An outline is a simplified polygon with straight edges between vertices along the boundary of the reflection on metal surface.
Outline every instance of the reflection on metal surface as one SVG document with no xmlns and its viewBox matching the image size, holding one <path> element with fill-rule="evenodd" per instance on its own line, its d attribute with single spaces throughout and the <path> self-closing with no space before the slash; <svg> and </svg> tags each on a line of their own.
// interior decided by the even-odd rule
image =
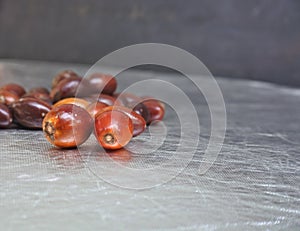
<svg viewBox="0 0 300 231">
<path fill-rule="evenodd" d="M 198 148 L 192 160 L 184 171 L 167 184 L 147 190 L 134 191 L 121 188 L 107 183 L 92 174 L 80 161 L 80 156 L 71 157 L 73 150 L 67 150 L 66 157 L 56 157 L 57 153 L 45 139 L 41 131 L 18 130 L 14 129 L 0 130 L 0 224 L 10 230 L 26 229 L 35 231 L 64 229 L 69 230 L 117 230 L 124 226 L 131 230 L 147 229 L 152 230 L 250 230 L 297 230 L 299 226 L 300 202 L 299 194 L 300 188 L 300 139 L 299 126 L 300 110 L 299 106 L 300 94 L 295 94 L 295 89 L 290 93 L 275 85 L 263 90 L 254 86 L 248 81 L 235 81 L 218 78 L 218 82 L 222 90 L 226 104 L 228 119 L 227 133 L 223 147 L 216 161 L 206 174 L 199 176 L 198 171 L 210 134 L 210 113 L 206 104 L 195 93 L 193 88 L 185 88 L 187 80 L 178 75 L 160 74 L 160 77 L 182 88 L 196 104 L 197 113 L 201 124 L 201 131 Z M 157 171 L 145 178 L 129 178 L 125 175 L 118 175 L 115 170 L 121 165 L 132 168 L 146 168 L 168 162 L 171 154 L 178 143 L 178 117 L 169 109 L 164 122 L 169 129 L 167 139 L 169 144 L 162 147 L 164 151 L 147 154 L 132 153 L 130 161 L 114 160 L 118 164 L 113 168 L 102 168 L 100 174 L 106 177 L 112 176 L 122 181 L 138 182 L 161 176 Z M 78 70 L 82 75 L 88 68 L 84 66 L 79 66 L 33 63 L 20 64 L 3 64 L 15 74 L 15 80 L 27 86 L 50 85 L 52 76 L 58 71 L 68 68 Z M 93 137 L 80 148 L 82 161 L 88 158 L 96 166 L 107 166 L 106 161 L 113 161 L 107 155 L 103 155 Z M 126 71 L 120 80 L 125 89 L 127 81 L 136 82 L 145 79 L 154 78 L 159 74 L 139 71 Z M 132 145 L 145 142 L 150 138 L 146 135 L 134 139 Z M 172 174 L 177 170 L 176 166 L 165 165 L 165 171 Z M 110 73 L 110 69 L 106 68 L 102 71 Z"/>
</svg>

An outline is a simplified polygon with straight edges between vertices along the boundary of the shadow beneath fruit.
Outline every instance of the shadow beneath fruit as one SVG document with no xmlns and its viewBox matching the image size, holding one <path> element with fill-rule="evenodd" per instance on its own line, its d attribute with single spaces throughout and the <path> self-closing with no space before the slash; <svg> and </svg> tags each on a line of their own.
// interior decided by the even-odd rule
<svg viewBox="0 0 300 231">
<path fill-rule="evenodd" d="M 79 149 L 82 155 L 82 157 L 85 162 L 85 163 L 93 161 L 96 162 L 101 162 L 114 161 L 122 163 L 129 162 L 132 158 L 132 153 L 129 151 L 123 148 L 116 150 L 106 150 L 98 145 L 98 144 L 94 145 L 85 145 L 85 147 L 80 147 Z"/>
<path fill-rule="evenodd" d="M 132 154 L 131 152 L 127 150 L 122 148 L 122 149 L 111 151 L 106 151 L 106 155 L 112 159 L 114 161 L 122 163 L 126 162 L 125 163 L 130 161 L 131 159 L 132 161 Z"/>
<path fill-rule="evenodd" d="M 98 164 L 98 168 L 108 162 L 113 162 L 123 165 L 132 161 L 133 157 L 133 153 L 125 149 L 113 150 L 105 150 L 98 145 L 89 144 L 91 145 L 85 145 L 81 146 L 77 149 L 62 149 L 53 147 L 47 150 L 48 157 L 53 163 L 59 167 L 64 168 L 85 168 L 91 165 L 96 167 Z"/>
</svg>

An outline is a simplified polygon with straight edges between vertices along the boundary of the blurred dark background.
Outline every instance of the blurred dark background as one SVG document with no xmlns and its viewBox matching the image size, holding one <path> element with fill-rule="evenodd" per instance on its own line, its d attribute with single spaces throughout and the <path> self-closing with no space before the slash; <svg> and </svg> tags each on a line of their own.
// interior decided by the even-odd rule
<svg viewBox="0 0 300 231">
<path fill-rule="evenodd" d="M 0 0 L 0 58 L 27 59 L 53 61 L 58 62 L 93 63 L 105 55 L 119 48 L 137 43 L 152 42 L 171 44 L 187 50 L 204 62 L 214 75 L 261 80 L 294 86 L 300 86 L 300 0 L 253 0 L 249 1 L 231 0 L 197 0 L 193 1 L 171 0 L 158 1 L 140 0 L 125 0 L 121 1 L 97 0 Z"/>
</svg>

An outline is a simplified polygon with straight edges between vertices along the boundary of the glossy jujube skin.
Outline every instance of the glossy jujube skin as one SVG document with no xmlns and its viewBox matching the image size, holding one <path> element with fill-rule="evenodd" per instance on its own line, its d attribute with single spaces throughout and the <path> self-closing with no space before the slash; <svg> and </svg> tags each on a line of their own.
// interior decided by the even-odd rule
<svg viewBox="0 0 300 231">
<path fill-rule="evenodd" d="M 41 129 L 42 127 L 42 123 L 43 119 L 46 115 L 51 109 L 51 105 L 41 100 L 34 98 L 23 98 L 18 101 L 12 104 L 11 108 L 12 108 L 14 120 L 19 124 L 26 128 L 33 129 Z"/>
<path fill-rule="evenodd" d="M 146 121 L 148 125 L 153 122 L 155 121 L 159 121 L 163 120 L 163 118 L 165 114 L 165 108 L 164 104 L 160 101 L 152 98 L 147 98 L 149 97 L 145 98 L 144 99 L 143 104 L 145 105 L 148 111 L 149 115 L 149 117 L 147 121 Z"/>
<path fill-rule="evenodd" d="M 0 102 L 0 128 L 9 128 L 13 121 L 12 114 L 8 107 L 4 104 L 1 104 Z"/>
<path fill-rule="evenodd" d="M 27 92 L 30 93 L 38 93 L 36 92 L 40 93 L 47 94 L 49 95 L 50 93 L 48 89 L 43 87 L 34 87 L 36 88 L 32 88 Z"/>
<path fill-rule="evenodd" d="M 52 100 L 49 94 L 43 92 L 39 92 L 35 91 L 37 92 L 29 92 L 22 96 L 21 98 L 34 98 L 39 99 L 51 105 L 52 104 Z"/>
<path fill-rule="evenodd" d="M 84 79 L 88 81 L 90 86 L 90 90 L 95 93 L 101 93 L 111 95 L 114 93 L 117 88 L 117 82 L 115 78 L 112 75 L 100 73 L 95 73 Z"/>
<path fill-rule="evenodd" d="M 53 108 L 46 116 L 43 121 L 43 131 L 48 141 L 52 144 L 58 147 L 63 148 L 74 148 L 84 143 L 89 137 L 92 131 L 93 125 L 93 119 L 86 110 L 81 107 L 75 105 L 69 104 L 64 104 Z"/>
<path fill-rule="evenodd" d="M 119 100 L 122 104 L 124 106 L 128 107 L 128 106 L 133 104 L 134 103 L 141 102 L 142 100 L 142 98 L 135 95 L 131 93 L 125 92 L 121 92 L 123 93 L 116 93 L 112 96 L 115 98 Z"/>
<path fill-rule="evenodd" d="M 87 101 L 83 99 L 79 98 L 72 97 L 70 98 L 66 98 L 61 100 L 57 102 L 53 105 L 53 108 L 61 105 L 67 104 L 71 104 L 81 107 L 85 109 L 89 106 L 90 103 Z"/>
<path fill-rule="evenodd" d="M 150 120 L 150 115 L 148 109 L 144 104 L 140 102 L 141 103 L 133 103 L 128 105 L 127 107 L 131 108 L 133 111 L 143 117 L 146 122 Z"/>
<path fill-rule="evenodd" d="M 130 140 L 131 140 L 133 131 L 133 125 L 131 120 L 124 112 L 118 111 L 108 111 L 101 113 L 97 114 L 95 118 L 94 133 L 99 143 L 103 148 L 112 150 L 119 149 L 127 145 Z"/>
<path fill-rule="evenodd" d="M 146 126 L 146 122 L 142 116 L 133 111 L 129 108 L 121 106 L 108 106 L 99 111 L 95 117 L 99 116 L 97 115 L 99 114 L 111 111 L 117 111 L 121 112 L 125 114 L 129 117 L 132 122 L 133 126 L 133 131 L 132 133 L 133 137 L 137 136 L 143 132 L 145 130 Z"/>
<path fill-rule="evenodd" d="M 89 106 L 87 108 L 87 110 L 92 117 L 92 118 L 96 118 L 95 117 L 99 112 L 100 111 L 107 107 L 108 107 L 108 105 L 104 103 L 100 102 L 96 102 L 89 104 Z"/>
<path fill-rule="evenodd" d="M 52 98 L 52 102 L 55 103 L 60 100 L 66 98 L 75 97 L 77 90 L 81 82 L 81 80 L 77 78 L 71 77 L 69 78 L 67 78 L 61 81 L 52 89 L 50 93 L 50 97 Z"/>
<path fill-rule="evenodd" d="M 116 105 L 120 106 L 123 104 L 120 101 L 112 96 L 104 94 L 92 94 L 94 95 L 89 95 L 91 96 L 84 98 L 91 103 L 98 102 L 100 102 L 106 104 L 110 106 Z"/>
<path fill-rule="evenodd" d="M 13 83 L 8 83 L 10 84 L 7 84 L 1 87 L 0 90 L 6 90 L 15 94 L 19 96 L 17 97 L 19 97 L 23 96 L 26 92 L 26 90 L 21 85 Z"/>
<path fill-rule="evenodd" d="M 131 93 L 125 92 L 121 93 L 117 93 L 113 95 L 117 100 L 121 102 L 123 106 L 130 108 L 138 114 L 141 115 L 144 119 L 146 121 L 150 120 L 149 115 L 149 113 L 147 107 L 142 103 L 143 99 L 142 98 Z"/>
<path fill-rule="evenodd" d="M 59 73 L 53 78 L 52 83 L 52 88 L 55 88 L 58 84 L 60 82 L 63 80 L 70 78 L 75 78 L 81 80 L 81 78 L 78 74 L 71 70 L 65 70 Z"/>
<path fill-rule="evenodd" d="M 2 103 L 6 105 L 10 105 L 15 102 L 19 100 L 19 96 L 16 94 L 12 92 L 2 89 L 1 91 L 0 89 L 0 103 Z"/>
</svg>

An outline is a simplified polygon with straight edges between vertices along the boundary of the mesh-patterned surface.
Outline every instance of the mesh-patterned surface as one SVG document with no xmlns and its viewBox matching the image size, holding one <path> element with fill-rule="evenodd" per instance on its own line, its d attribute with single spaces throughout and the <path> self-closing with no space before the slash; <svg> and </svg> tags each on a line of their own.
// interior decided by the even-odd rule
<svg viewBox="0 0 300 231">
<path fill-rule="evenodd" d="M 169 108 L 164 122 L 169 132 L 161 148 L 152 153 L 139 153 L 139 146 L 145 144 L 142 150 L 147 150 L 148 133 L 136 138 L 130 145 L 134 152 L 124 151 L 110 153 L 109 157 L 96 147 L 93 137 L 78 150 L 58 150 L 46 142 L 41 131 L 13 130 L 0 130 L 0 150 L 1 154 L 0 171 L 0 217 L 1 227 L 7 230 L 61 230 L 121 230 L 238 230 L 298 230 L 300 225 L 300 157 L 299 153 L 300 141 L 299 125 L 300 111 L 300 89 L 290 89 L 256 82 L 217 78 L 225 99 L 228 120 L 226 137 L 222 150 L 213 166 L 203 175 L 198 175 L 197 171 L 209 138 L 210 126 L 209 112 L 204 100 L 186 80 L 176 75 L 164 74 L 164 79 L 181 87 L 190 96 L 198 111 L 201 128 L 198 150 L 189 165 L 172 180 L 159 186 L 144 190 L 125 189 L 106 182 L 105 179 L 115 179 L 119 182 L 138 185 L 147 182 L 147 177 L 130 177 L 117 174 L 118 164 L 133 169 L 143 169 L 150 168 L 165 163 L 164 174 L 175 175 L 179 168 L 167 163 L 172 159 L 180 163 L 185 161 L 182 155 L 176 156 L 172 155 L 179 139 L 180 125 L 175 113 Z M 0 83 L 16 81 L 22 83 L 28 88 L 34 86 L 50 86 L 52 76 L 60 70 L 67 68 L 73 68 L 82 74 L 87 70 L 88 66 L 53 64 L 34 62 L 17 62 L 11 63 L 3 61 L 0 65 Z M 156 78 L 157 74 L 148 72 L 127 71 L 119 80 L 121 89 L 140 79 Z M 160 179 L 162 172 L 158 171 L 148 179 Z M 117 165 L 111 165 L 112 159 Z M 196 138 L 191 134 L 191 140 Z"/>
</svg>

